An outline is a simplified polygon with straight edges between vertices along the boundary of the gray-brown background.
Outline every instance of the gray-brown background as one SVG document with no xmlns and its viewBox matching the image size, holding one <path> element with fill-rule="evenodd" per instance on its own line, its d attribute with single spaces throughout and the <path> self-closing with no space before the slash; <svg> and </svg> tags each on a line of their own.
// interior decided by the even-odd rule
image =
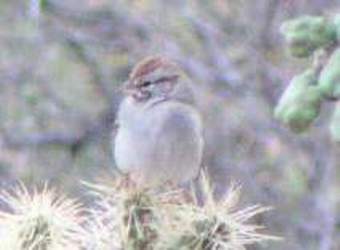
<svg viewBox="0 0 340 250">
<path fill-rule="evenodd" d="M 29 184 L 48 181 L 70 193 L 82 195 L 79 180 L 97 180 L 108 182 L 114 166 L 110 151 L 110 131 L 120 97 L 116 90 L 125 79 L 134 63 L 145 56 L 160 53 L 177 60 L 194 80 L 197 86 L 200 104 L 206 123 L 206 163 L 217 184 L 217 193 L 221 194 L 231 180 L 237 180 L 243 184 L 243 204 L 258 202 L 277 208 L 258 219 L 268 227 L 271 233 L 285 237 L 283 242 L 266 244 L 260 249 L 307 249 L 332 250 L 340 249 L 340 184 L 336 169 L 339 165 L 339 149 L 330 140 L 328 133 L 328 122 L 332 104 L 326 104 L 323 108 L 322 115 L 310 131 L 303 135 L 294 135 L 272 118 L 275 104 L 291 77 L 300 72 L 309 64 L 309 60 L 297 60 L 288 56 L 279 33 L 279 27 L 283 20 L 307 14 L 331 16 L 340 10 L 340 3 L 336 0 L 175 0 L 171 1 L 159 0 L 72 0 L 64 1 L 41 0 L 41 9 L 36 4 L 38 0 L 0 0 L 0 179 L 2 189 L 19 179 Z"/>
</svg>

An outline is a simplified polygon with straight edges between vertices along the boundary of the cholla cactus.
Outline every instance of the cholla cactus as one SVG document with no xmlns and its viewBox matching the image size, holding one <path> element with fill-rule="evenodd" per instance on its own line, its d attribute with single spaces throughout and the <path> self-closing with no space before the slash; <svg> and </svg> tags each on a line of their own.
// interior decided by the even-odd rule
<svg viewBox="0 0 340 250">
<path fill-rule="evenodd" d="M 319 114 L 322 101 L 322 95 L 320 90 L 317 84 L 317 74 L 312 70 L 308 70 L 302 74 L 294 77 L 282 96 L 275 110 L 275 117 L 280 120 L 291 129 L 296 132 L 301 132 L 305 131 L 318 116 Z"/>
<path fill-rule="evenodd" d="M 296 57 L 307 57 L 313 55 L 313 64 L 305 72 L 294 77 L 282 95 L 275 109 L 275 117 L 286 125 L 295 132 L 302 132 L 306 131 L 319 115 L 322 103 L 329 101 L 338 101 L 340 97 L 340 51 L 339 47 L 340 35 L 340 14 L 332 18 L 328 18 L 311 16 L 306 16 L 287 21 L 281 26 L 281 31 L 284 36 L 291 54 Z M 339 119 L 334 118 L 331 123 L 330 128 L 331 135 L 335 141 L 339 141 L 338 134 L 340 134 L 339 129 Z M 336 111 L 333 117 L 338 117 L 338 111 Z"/>
<path fill-rule="evenodd" d="M 154 249 L 154 245 L 158 237 L 157 229 L 159 221 L 158 212 L 158 200 L 159 196 L 146 191 L 138 191 L 132 187 L 122 187 L 120 179 L 111 187 L 107 187 L 100 185 L 85 184 L 91 188 L 91 192 L 96 199 L 95 205 L 90 211 L 90 216 L 87 225 L 87 229 L 89 233 L 88 241 L 87 245 L 91 245 L 90 249 L 111 250 L 123 249 L 126 250 L 145 250 Z"/>
<path fill-rule="evenodd" d="M 289 52 L 296 57 L 307 57 L 311 55 L 316 50 L 322 47 L 324 47 L 335 42 L 337 37 L 335 24 L 331 21 L 323 17 L 311 16 L 304 16 L 285 22 L 281 27 L 281 32 L 284 36 L 288 45 Z"/>
<path fill-rule="evenodd" d="M 83 219 L 82 214 L 82 206 L 78 201 L 68 198 L 45 186 L 41 190 L 35 189 L 31 192 L 21 183 L 9 191 L 3 191 L 0 195 L 0 200 L 7 209 L 0 212 L 0 241 L 2 250 L 60 250 L 65 249 L 76 250 L 80 248 L 83 235 L 85 235 L 82 226 Z"/>
<path fill-rule="evenodd" d="M 20 184 L 10 191 L 1 193 L 0 199 L 7 209 L 0 212 L 0 234 L 1 250 L 60 250 L 64 249 L 77 250 L 150 250 L 192 249 L 203 250 L 217 249 L 234 250 L 243 249 L 247 245 L 266 240 L 273 240 L 278 238 L 257 232 L 262 228 L 257 225 L 246 224 L 247 220 L 257 214 L 269 209 L 258 205 L 236 211 L 235 206 L 238 201 L 240 189 L 233 185 L 225 200 L 218 202 L 213 201 L 212 193 L 207 184 L 203 188 L 207 203 L 202 207 L 196 206 L 187 191 L 179 190 L 164 192 L 138 191 L 134 189 L 122 187 L 119 181 L 112 187 L 108 187 L 91 185 L 91 191 L 95 198 L 96 202 L 88 212 L 86 222 L 83 216 L 84 210 L 79 202 L 58 194 L 46 186 L 42 190 L 35 189 L 30 193 L 24 185 Z"/>
<path fill-rule="evenodd" d="M 117 250 L 122 249 L 122 239 L 123 231 L 122 233 L 121 212 L 121 208 L 117 205 L 116 200 L 117 197 L 113 196 L 103 191 L 103 187 L 101 187 L 101 192 L 96 192 L 95 196 L 97 200 L 95 206 L 89 210 L 89 213 L 86 224 L 87 235 L 86 239 L 84 243 L 84 247 L 88 250 Z"/>
<path fill-rule="evenodd" d="M 192 203 L 177 203 L 179 202 L 165 204 L 161 207 L 164 221 L 162 230 L 162 234 L 159 240 L 159 244 L 157 249 L 162 249 L 173 250 L 177 249 L 186 250 L 208 250 L 212 249 L 229 250 L 239 250 L 244 249 L 248 245 L 268 240 L 277 240 L 280 238 L 260 233 L 262 226 L 247 223 L 247 221 L 256 215 L 269 210 L 270 208 L 257 205 L 252 206 L 237 211 L 236 206 L 239 200 L 240 194 L 240 187 L 232 185 L 228 193 L 224 199 L 218 202 L 214 200 L 212 191 L 206 178 L 204 178 L 203 185 L 203 190 L 206 200 L 204 207 L 199 207 Z"/>
<path fill-rule="evenodd" d="M 323 95 L 327 98 L 333 98 L 337 99 L 340 98 L 340 49 L 337 49 L 331 56 L 326 64 L 320 74 L 319 83 L 320 89 Z"/>
<path fill-rule="evenodd" d="M 101 185 L 85 184 L 90 187 L 92 195 L 96 198 L 96 204 L 93 208 L 86 227 L 88 232 L 86 244 L 88 250 L 176 250 L 208 250 L 212 249 L 231 250 L 245 249 L 245 246 L 267 240 L 275 240 L 279 238 L 260 233 L 261 226 L 246 223 L 251 217 L 270 209 L 257 205 L 241 210 L 237 210 L 236 205 L 239 199 L 240 187 L 232 186 L 224 201 L 215 202 L 212 195 L 212 191 L 205 180 L 203 188 L 207 203 L 202 207 L 197 206 L 192 198 L 191 194 L 183 190 L 174 190 L 171 186 L 167 187 L 169 191 L 157 192 L 145 191 L 141 192 L 130 188 L 122 187 L 119 180 L 113 187 L 105 187 Z"/>
</svg>

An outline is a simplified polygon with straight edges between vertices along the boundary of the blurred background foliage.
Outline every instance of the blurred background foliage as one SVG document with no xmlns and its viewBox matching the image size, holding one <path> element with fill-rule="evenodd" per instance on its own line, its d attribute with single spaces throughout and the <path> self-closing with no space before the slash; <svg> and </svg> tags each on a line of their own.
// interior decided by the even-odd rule
<svg viewBox="0 0 340 250">
<path fill-rule="evenodd" d="M 340 180 L 338 168 L 340 164 L 339 147 L 329 139 L 327 119 L 331 113 L 331 105 L 325 105 L 321 116 L 308 133 L 300 135 L 293 134 L 273 119 L 273 110 L 280 95 L 291 78 L 302 71 L 310 63 L 310 59 L 294 59 L 288 56 L 278 29 L 283 21 L 306 14 L 332 16 L 340 10 L 340 3 L 336 0 L 211 0 L 166 1 L 162 0 L 70 0 L 66 1 L 46 0 L 0 0 L 0 182 L 3 187 L 20 178 L 28 183 L 40 183 L 47 180 L 69 192 L 81 195 L 79 180 L 109 182 L 115 170 L 110 148 L 110 136 L 117 106 L 120 100 L 119 87 L 127 78 L 129 70 L 139 59 L 152 54 L 162 54 L 174 59 L 186 70 L 197 86 L 197 92 L 206 127 L 206 142 L 205 163 L 216 184 L 216 196 L 222 195 L 232 179 L 243 183 L 244 203 L 259 202 L 276 207 L 275 211 L 258 219 L 270 228 L 271 233 L 285 237 L 285 242 L 263 245 L 260 249 L 318 249 L 323 250 L 340 249 Z"/>
</svg>

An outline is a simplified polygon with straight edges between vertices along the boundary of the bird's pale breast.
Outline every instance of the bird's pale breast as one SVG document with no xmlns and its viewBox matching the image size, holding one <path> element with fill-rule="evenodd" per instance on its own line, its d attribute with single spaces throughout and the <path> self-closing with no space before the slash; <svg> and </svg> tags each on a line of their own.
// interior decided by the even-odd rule
<svg viewBox="0 0 340 250">
<path fill-rule="evenodd" d="M 121 106 L 118 118 L 119 128 L 115 140 L 115 145 L 114 154 L 117 167 L 123 172 L 141 176 L 146 185 L 151 185 L 158 184 L 165 181 L 182 182 L 195 178 L 198 173 L 200 167 L 203 149 L 202 128 L 201 119 L 199 113 L 191 106 L 174 101 L 166 101 L 153 105 L 146 105 L 142 107 L 137 106 L 131 108 L 134 102 L 124 101 Z"/>
</svg>

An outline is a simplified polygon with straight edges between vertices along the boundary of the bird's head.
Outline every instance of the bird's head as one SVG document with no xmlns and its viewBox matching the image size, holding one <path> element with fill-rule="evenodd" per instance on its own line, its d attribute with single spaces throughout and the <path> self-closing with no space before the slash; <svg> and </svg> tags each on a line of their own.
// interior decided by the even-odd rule
<svg viewBox="0 0 340 250">
<path fill-rule="evenodd" d="M 167 58 L 160 56 L 154 56 L 146 58 L 137 64 L 132 70 L 129 76 L 128 81 L 124 84 L 123 88 L 123 92 L 127 95 L 133 97 L 136 101 L 143 102 L 147 101 L 153 98 L 171 98 L 175 91 L 176 87 L 179 83 L 181 78 L 184 74 L 180 68 L 174 62 Z"/>
</svg>

